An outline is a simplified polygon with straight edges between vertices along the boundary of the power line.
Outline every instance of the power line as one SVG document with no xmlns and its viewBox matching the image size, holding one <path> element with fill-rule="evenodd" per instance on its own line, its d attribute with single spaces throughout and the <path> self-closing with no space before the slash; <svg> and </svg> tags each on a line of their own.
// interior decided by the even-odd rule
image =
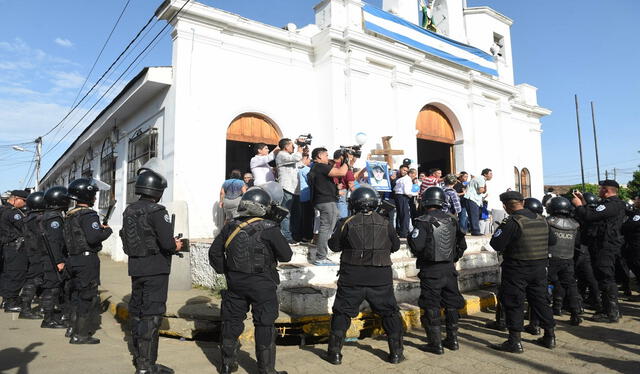
<svg viewBox="0 0 640 374">
<path fill-rule="evenodd" d="M 107 94 L 118 82 L 129 70 L 136 62 L 151 46 L 171 23 L 181 12 L 184 8 L 191 0 L 186 0 L 180 9 L 168 20 L 166 24 L 154 37 L 146 46 L 135 58 L 127 67 L 123 72 L 104 93 L 87 111 L 73 126 L 69 131 L 50 148 L 41 156 L 43 157 L 48 154 L 66 138 L 81 122 L 91 111 Z"/>
</svg>

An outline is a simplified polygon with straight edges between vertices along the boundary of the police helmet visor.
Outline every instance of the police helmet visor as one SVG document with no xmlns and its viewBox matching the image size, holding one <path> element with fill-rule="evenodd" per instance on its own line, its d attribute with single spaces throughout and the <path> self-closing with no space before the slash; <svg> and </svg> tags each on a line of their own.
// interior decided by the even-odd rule
<svg viewBox="0 0 640 374">
<path fill-rule="evenodd" d="M 91 179 L 91 185 L 95 186 L 99 191 L 107 191 L 111 189 L 111 186 L 108 184 L 96 179 L 92 178 Z"/>
<path fill-rule="evenodd" d="M 270 197 L 272 202 L 279 205 L 282 200 L 284 196 L 284 192 L 280 184 L 272 181 L 266 183 L 258 186 L 268 193 Z"/>
<path fill-rule="evenodd" d="M 138 175 L 143 172 L 143 171 L 148 170 L 152 171 L 164 177 L 166 175 L 166 171 L 167 167 L 165 162 L 157 157 L 154 157 L 150 159 L 144 164 L 142 166 L 138 171 Z"/>
</svg>

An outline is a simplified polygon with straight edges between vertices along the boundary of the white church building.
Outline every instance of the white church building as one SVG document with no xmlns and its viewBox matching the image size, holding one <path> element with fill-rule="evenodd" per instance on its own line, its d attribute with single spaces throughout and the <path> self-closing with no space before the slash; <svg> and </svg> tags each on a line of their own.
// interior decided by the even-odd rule
<svg viewBox="0 0 640 374">
<path fill-rule="evenodd" d="M 323 0 L 314 7 L 315 23 L 301 27 L 291 24 L 279 28 L 192 1 L 174 18 L 185 0 L 165 1 L 156 12 L 158 18 L 171 21 L 173 29 L 172 66 L 144 68 L 77 138 L 41 180 L 41 186 L 64 185 L 81 176 L 92 176 L 110 184 L 113 190 L 101 193 L 97 206 L 103 214 L 113 199 L 118 201 L 111 225 L 117 233 L 126 204 L 134 200 L 133 187 L 137 169 L 152 156 L 164 159 L 169 186 L 161 203 L 182 206 L 184 229 L 192 240 L 212 238 L 220 227 L 217 205 L 221 185 L 232 168 L 248 171 L 252 143 L 259 142 L 275 145 L 281 137 L 293 138 L 311 132 L 314 146 L 324 146 L 332 152 L 341 145 L 354 145 L 357 132 L 367 134 L 363 154 L 382 148 L 382 136 L 392 136 L 391 147 L 405 153 L 394 157 L 396 168 L 405 157 L 413 160 L 413 167 L 442 169 L 444 173 L 465 171 L 478 176 L 483 168 L 491 168 L 495 175 L 489 186 L 489 200 L 492 207 L 499 208 L 498 194 L 510 188 L 539 198 L 543 193 L 543 170 L 541 148 L 541 118 L 551 112 L 537 105 L 536 87 L 526 84 L 515 84 L 510 31 L 512 20 L 488 7 L 467 7 L 465 0 L 437 0 L 429 2 L 435 32 L 420 27 L 422 14 L 418 0 L 384 0 L 382 10 L 359 0 Z M 126 259 L 115 234 L 104 250 L 117 260 Z"/>
</svg>

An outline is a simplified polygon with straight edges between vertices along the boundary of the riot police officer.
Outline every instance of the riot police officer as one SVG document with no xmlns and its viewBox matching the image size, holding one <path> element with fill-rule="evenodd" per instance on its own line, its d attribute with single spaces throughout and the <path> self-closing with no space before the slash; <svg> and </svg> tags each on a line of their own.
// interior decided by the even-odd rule
<svg viewBox="0 0 640 374">
<path fill-rule="evenodd" d="M 100 224 L 98 213 L 91 208 L 95 202 L 97 192 L 101 189 L 109 189 L 108 185 L 91 178 L 81 178 L 73 181 L 69 184 L 67 197 L 76 201 L 76 207 L 68 212 L 65 221 L 63 230 L 65 243 L 69 254 L 67 267 L 75 287 L 73 298 L 77 316 L 74 322 L 73 333 L 69 342 L 73 344 L 99 344 L 100 340 L 92 336 L 98 327 L 96 322 L 99 317 L 98 310 L 99 306 L 98 287 L 100 283 L 100 261 L 98 253 L 102 248 L 102 242 L 112 234 L 112 228 Z"/>
<path fill-rule="evenodd" d="M 455 264 L 462 256 L 467 247 L 465 235 L 461 230 L 455 216 L 441 211 L 445 200 L 445 193 L 440 187 L 430 187 L 423 192 L 421 205 L 425 210 L 424 214 L 415 220 L 415 227 L 411 233 L 408 243 L 412 252 L 417 258 L 416 266 L 420 270 L 418 276 L 420 280 L 421 292 L 418 303 L 423 311 L 421 322 L 426 331 L 428 343 L 423 349 L 439 355 L 444 353 L 443 346 L 451 350 L 459 350 L 457 337 L 458 323 L 458 310 L 464 307 L 465 302 L 458 288 L 458 274 L 455 268 Z M 446 324 L 446 338 L 441 341 L 440 308 L 442 304 L 445 308 Z"/>
<path fill-rule="evenodd" d="M 636 279 L 640 279 L 640 195 L 635 195 L 633 209 L 628 215 L 628 219 L 623 225 L 622 230 L 625 240 L 625 244 L 623 254 L 631 271 L 635 274 Z"/>
<path fill-rule="evenodd" d="M 23 226 L 24 213 L 21 209 L 25 207 L 28 194 L 25 190 L 12 190 L 6 205 L 2 205 L 0 212 L 0 244 L 2 252 L 2 271 L 0 274 L 0 284 L 2 288 L 0 293 L 3 298 L 5 312 L 16 313 L 21 312 L 21 304 L 19 300 L 20 291 L 25 281 L 28 261 L 26 254 L 23 248 L 24 241 Z"/>
<path fill-rule="evenodd" d="M 494 346 L 493 348 L 512 353 L 522 353 L 521 334 L 523 330 L 524 308 L 524 300 L 526 295 L 534 314 L 540 319 L 540 324 L 544 331 L 544 336 L 536 342 L 550 349 L 555 348 L 555 340 L 553 312 L 547 301 L 547 272 L 549 245 L 556 245 L 556 239 L 550 232 L 547 222 L 543 217 L 524 208 L 524 198 L 519 192 L 509 191 L 500 195 L 500 199 L 509 215 L 498 228 L 495 232 L 490 242 L 491 247 L 503 255 L 500 291 L 500 300 L 505 311 L 509 338 L 503 344 Z"/>
<path fill-rule="evenodd" d="M 361 303 L 366 300 L 374 312 L 382 317 L 382 324 L 387 336 L 389 351 L 388 362 L 396 364 L 404 360 L 403 351 L 403 328 L 398 306 L 394 295 L 391 253 L 396 252 L 400 246 L 399 238 L 389 220 L 375 211 L 379 204 L 378 193 L 372 188 L 363 186 L 353 191 L 349 199 L 349 207 L 353 214 L 339 221 L 329 242 L 329 246 L 332 251 L 341 253 L 339 276 L 337 283 L 338 288 L 332 310 L 331 329 L 327 353 L 327 360 L 337 366 L 343 361 L 341 352 L 346 333 L 353 318 L 359 313 Z"/>
<path fill-rule="evenodd" d="M 594 234 L 593 225 L 580 219 L 579 217 L 575 217 L 578 221 L 580 225 L 579 237 L 581 242 L 576 247 L 574 257 L 575 275 L 577 279 L 578 288 L 581 298 L 584 302 L 583 305 L 591 309 L 599 309 L 601 304 L 601 298 L 597 280 L 595 278 L 591 259 L 590 250 L 595 239 Z M 588 208 L 596 209 L 600 199 L 595 195 L 586 191 L 583 195 Z"/>
<path fill-rule="evenodd" d="M 129 257 L 128 270 L 132 283 L 132 290 L 129 305 L 130 324 L 136 374 L 157 373 L 175 373 L 172 369 L 156 363 L 159 339 L 159 330 L 165 312 L 172 255 L 182 248 L 182 241 L 174 238 L 171 221 L 166 208 L 158 203 L 167 187 L 167 181 L 162 175 L 150 169 L 144 167 L 139 170 L 135 186 L 135 193 L 140 196 L 139 200 L 129 205 L 123 213 L 123 227 L 120 232 L 124 251 Z"/>
<path fill-rule="evenodd" d="M 591 256 L 595 274 L 602 296 L 602 303 L 601 307 L 594 316 L 594 321 L 616 323 L 620 318 L 618 302 L 618 289 L 615 279 L 615 268 L 616 256 L 619 256 L 623 241 L 621 230 L 626 214 L 624 202 L 617 196 L 619 185 L 615 180 L 605 180 L 600 183 L 599 195 L 602 200 L 599 205 L 593 209 L 586 206 L 586 201 L 579 191 L 574 192 L 572 202 L 576 206 L 575 215 L 579 220 L 589 223 L 594 231 Z"/>
<path fill-rule="evenodd" d="M 278 261 L 289 262 L 292 256 L 291 248 L 279 229 L 278 223 L 268 218 L 267 214 L 273 209 L 271 196 L 260 187 L 252 187 L 243 195 L 238 208 L 239 217 L 226 224 L 215 238 L 209 251 L 210 264 L 218 274 L 224 274 L 227 282 L 227 289 L 222 295 L 221 313 L 222 321 L 221 344 L 222 365 L 220 369 L 220 373 L 230 373 L 238 369 L 237 360 L 240 346 L 238 339 L 244 328 L 243 322 L 250 307 L 252 311 L 255 330 L 255 345 L 259 374 L 287 374 L 274 369 L 276 352 L 274 323 L 279 313 L 278 298 L 276 292 L 280 280 L 277 270 Z"/>
<path fill-rule="evenodd" d="M 65 325 L 60 318 L 56 317 L 56 307 L 59 303 L 62 290 L 62 279 L 60 272 L 65 268 L 65 259 L 67 255 L 63 236 L 64 214 L 69 206 L 68 192 L 66 188 L 62 186 L 54 186 L 46 190 L 44 197 L 46 208 L 42 218 L 42 225 L 48 246 L 46 250 L 51 252 L 42 254 L 43 271 L 44 277 L 42 286 L 41 303 L 44 313 L 44 319 L 41 324 L 41 328 L 64 328 Z M 66 322 L 76 318 L 68 312 L 66 314 Z M 67 312 L 70 308 L 70 305 L 65 305 Z"/>
<path fill-rule="evenodd" d="M 44 246 L 41 235 L 42 231 L 42 218 L 45 207 L 44 192 L 34 192 L 29 194 L 26 201 L 26 205 L 28 209 L 28 214 L 23 220 L 24 250 L 27 256 L 28 263 L 24 286 L 22 287 L 21 298 L 22 304 L 19 319 L 40 319 L 44 316 L 30 307 L 32 303 L 37 291 L 43 283 L 42 255 L 44 250 Z"/>
</svg>

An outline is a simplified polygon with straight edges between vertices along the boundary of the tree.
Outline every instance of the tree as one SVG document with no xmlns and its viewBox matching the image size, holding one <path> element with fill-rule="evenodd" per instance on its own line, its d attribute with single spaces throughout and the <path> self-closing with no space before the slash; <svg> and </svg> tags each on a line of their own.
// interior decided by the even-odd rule
<svg viewBox="0 0 640 374">
<path fill-rule="evenodd" d="M 628 182 L 627 186 L 629 193 L 629 197 L 633 197 L 638 196 L 639 193 L 640 195 L 640 170 L 633 172 L 633 177 L 631 181 Z"/>
<path fill-rule="evenodd" d="M 585 188 L 583 189 L 581 184 L 577 184 L 572 186 L 570 190 L 566 194 L 562 195 L 570 200 L 573 198 L 572 193 L 573 190 L 578 190 L 584 193 L 587 192 L 592 193 L 598 197 L 599 191 L 599 185 L 595 184 L 585 184 Z M 631 189 L 631 183 L 630 181 L 628 188 L 622 187 L 618 190 L 618 195 L 620 199 L 626 202 L 634 195 Z M 636 191 L 640 190 L 640 171 L 634 172 L 634 181 L 637 177 L 638 188 L 639 187 Z"/>
</svg>

